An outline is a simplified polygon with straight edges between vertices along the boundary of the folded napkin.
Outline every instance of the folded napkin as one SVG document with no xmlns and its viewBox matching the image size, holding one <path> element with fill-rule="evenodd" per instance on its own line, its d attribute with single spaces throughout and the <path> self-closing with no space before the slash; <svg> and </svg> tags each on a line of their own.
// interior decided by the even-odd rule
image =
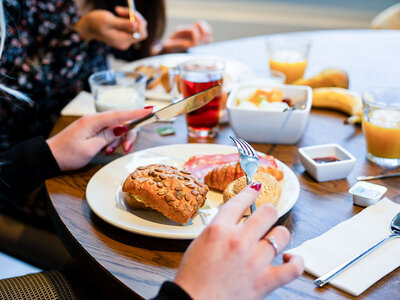
<svg viewBox="0 0 400 300">
<path fill-rule="evenodd" d="M 61 111 L 61 115 L 66 116 L 81 116 L 95 113 L 96 111 L 92 94 L 85 91 L 82 91 L 64 107 Z M 170 104 L 170 102 L 159 100 L 146 100 L 145 106 L 151 105 L 155 106 L 154 110 L 160 109 Z"/>
<path fill-rule="evenodd" d="M 323 275 L 369 247 L 376 242 L 391 234 L 390 225 L 392 219 L 400 210 L 400 205 L 393 202 L 387 198 L 385 198 L 376 204 L 368 207 L 358 214 L 350 219 L 339 224 L 317 238 L 307 241 L 298 247 L 286 252 L 296 254 L 304 258 L 305 265 L 305 271 L 313 275 L 318 277 Z M 363 258 L 354 264 L 330 281 L 330 284 L 352 295 L 357 296 L 361 294 L 373 284 L 386 275 L 400 266 L 400 238 L 392 238 Z"/>
<path fill-rule="evenodd" d="M 96 112 L 94 104 L 94 100 L 92 95 L 86 91 L 82 91 L 64 107 L 61 111 L 61 115 L 66 116 L 82 116 L 88 114 L 92 114 Z"/>
</svg>

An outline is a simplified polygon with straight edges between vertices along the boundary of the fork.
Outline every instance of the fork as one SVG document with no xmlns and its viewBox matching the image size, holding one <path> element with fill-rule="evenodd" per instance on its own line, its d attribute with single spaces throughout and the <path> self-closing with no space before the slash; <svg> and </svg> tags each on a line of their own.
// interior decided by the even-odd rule
<svg viewBox="0 0 400 300">
<path fill-rule="evenodd" d="M 256 151 L 252 147 L 252 146 L 242 139 L 230 136 L 237 148 L 239 153 L 240 163 L 241 167 L 244 172 L 246 176 L 247 182 L 248 185 L 252 183 L 252 177 L 256 172 L 259 166 L 258 157 Z M 255 203 L 253 203 L 250 208 L 252 214 L 256 209 Z"/>
</svg>

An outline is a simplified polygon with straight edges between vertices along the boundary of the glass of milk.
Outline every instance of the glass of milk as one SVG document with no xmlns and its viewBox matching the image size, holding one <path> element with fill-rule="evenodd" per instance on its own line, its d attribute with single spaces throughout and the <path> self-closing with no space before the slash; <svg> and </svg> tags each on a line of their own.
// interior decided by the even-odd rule
<svg viewBox="0 0 400 300">
<path fill-rule="evenodd" d="M 95 102 L 95 107 L 97 112 L 101 112 L 113 110 L 119 110 L 140 109 L 144 107 L 145 97 L 144 93 L 146 86 L 146 76 L 137 72 L 130 72 L 106 70 L 107 71 L 102 71 L 92 74 L 89 78 L 89 83 Z"/>
</svg>

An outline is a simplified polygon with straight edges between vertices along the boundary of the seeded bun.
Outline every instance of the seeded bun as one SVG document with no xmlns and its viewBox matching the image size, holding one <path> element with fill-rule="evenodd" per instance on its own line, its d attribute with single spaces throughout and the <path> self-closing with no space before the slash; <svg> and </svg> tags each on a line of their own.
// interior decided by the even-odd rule
<svg viewBox="0 0 400 300">
<path fill-rule="evenodd" d="M 198 209 L 204 204 L 209 187 L 202 183 L 189 172 L 178 169 L 174 167 L 160 164 L 151 165 L 139 167 L 132 173 L 128 176 L 123 185 L 122 191 L 126 193 L 126 204 L 133 209 L 137 209 L 150 208 L 158 211 L 168 218 L 178 223 L 185 224 L 192 218 L 197 215 Z"/>
<path fill-rule="evenodd" d="M 261 188 L 261 192 L 255 202 L 257 208 L 258 207 L 267 203 L 271 204 L 275 206 L 278 202 L 280 198 L 282 192 L 281 187 L 275 177 L 263 172 L 257 172 L 252 178 L 253 182 L 257 181 L 262 184 Z M 224 191 L 223 194 L 223 201 L 226 202 L 230 199 L 236 195 L 247 186 L 246 176 L 243 176 L 238 179 L 230 183 Z M 250 214 L 249 210 L 246 214 Z"/>
</svg>

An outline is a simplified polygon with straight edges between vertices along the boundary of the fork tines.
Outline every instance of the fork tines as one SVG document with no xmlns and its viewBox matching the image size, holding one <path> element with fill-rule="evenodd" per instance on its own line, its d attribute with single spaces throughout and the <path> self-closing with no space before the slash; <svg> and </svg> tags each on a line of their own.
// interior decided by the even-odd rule
<svg viewBox="0 0 400 300">
<path fill-rule="evenodd" d="M 258 161 L 258 157 L 255 150 L 245 141 L 239 138 L 234 137 L 230 136 L 230 137 L 234 142 L 238 150 L 240 159 L 240 165 L 246 176 L 247 184 L 251 184 L 252 180 L 252 176 L 256 173 L 259 164 Z M 256 209 L 255 203 L 253 202 L 250 208 L 252 214 Z"/>
<path fill-rule="evenodd" d="M 252 146 L 245 141 L 239 138 L 234 137 L 230 136 L 230 137 L 234 142 L 239 151 L 241 150 L 244 153 L 242 154 L 249 155 L 255 157 L 257 157 L 255 151 Z"/>
</svg>

